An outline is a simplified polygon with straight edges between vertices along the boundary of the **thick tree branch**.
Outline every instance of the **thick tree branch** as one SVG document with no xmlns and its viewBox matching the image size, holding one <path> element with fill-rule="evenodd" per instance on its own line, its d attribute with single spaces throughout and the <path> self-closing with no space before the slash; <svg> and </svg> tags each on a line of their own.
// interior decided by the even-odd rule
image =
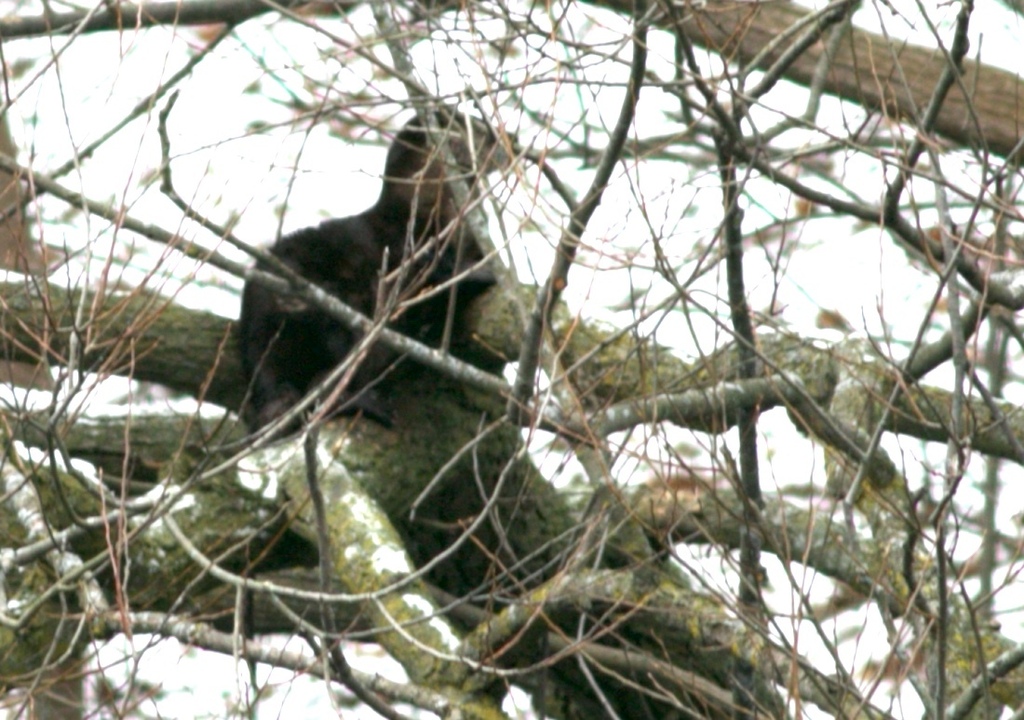
<svg viewBox="0 0 1024 720">
<path fill-rule="evenodd" d="M 915 117 L 915 108 L 925 108 L 948 62 L 942 50 L 905 43 L 895 47 L 889 38 L 852 28 L 849 37 L 839 44 L 838 54 L 828 60 L 831 68 L 823 85 L 825 91 L 891 117 Z M 956 88 L 949 94 L 935 120 L 935 131 L 963 147 L 979 147 L 1000 156 L 1011 157 L 1021 151 L 1022 113 L 1020 99 L 1024 97 L 1024 83 L 1017 74 L 966 58 L 962 68 L 963 83 L 970 96 Z M 723 54 L 724 58 L 746 63 L 757 57 L 759 68 L 769 69 L 787 53 L 786 44 L 762 55 L 762 50 L 772 45 L 772 41 L 813 11 L 790 2 L 719 2 L 687 4 L 678 27 L 695 44 Z M 824 41 L 813 45 L 786 68 L 784 78 L 809 87 L 815 80 L 816 69 L 826 49 Z M 592 4 L 628 14 L 632 4 L 626 0 L 592 0 Z M 668 28 L 671 18 L 663 15 L 655 24 Z"/>
<path fill-rule="evenodd" d="M 594 416 L 590 431 L 615 432 L 632 425 L 665 420 L 703 431 L 721 432 L 734 424 L 736 409 L 762 403 L 767 407 L 786 404 L 807 421 L 817 423 L 816 433 L 828 431 L 807 409 L 807 400 L 826 407 L 840 375 L 834 350 L 787 336 L 760 336 L 758 348 L 766 364 L 791 374 L 743 384 L 729 385 L 738 379 L 734 350 L 724 349 L 702 362 L 690 364 L 651 342 L 637 347 L 619 338 L 575 323 L 561 310 L 555 313 L 553 327 L 566 367 L 575 367 L 569 379 L 603 409 Z M 149 292 L 138 291 L 87 300 L 103 320 L 104 333 L 93 340 L 84 356 L 87 369 L 154 382 L 230 409 L 238 408 L 245 391 L 231 321 L 212 313 L 185 309 Z M 70 314 L 79 302 L 77 293 L 50 286 L 46 303 L 23 283 L 0 284 L 1 355 L 15 359 L 38 360 L 42 355 L 59 364 L 68 340 Z M 940 388 L 911 386 L 891 414 L 885 429 L 923 439 L 944 442 L 949 425 L 949 392 Z M 1007 433 L 1024 443 L 1024 420 L 1014 404 L 999 402 L 1000 418 L 981 400 L 971 400 L 964 411 L 967 433 L 977 451 L 1017 461 L 1019 453 Z M 475 305 L 470 317 L 476 340 L 493 352 L 515 353 L 521 331 L 508 302 L 495 292 Z M 899 370 L 882 361 L 866 362 L 860 372 L 888 377 L 887 383 L 899 382 Z M 82 436 L 79 447 L 88 454 L 98 451 L 101 440 L 88 438 L 88 426 L 80 426 L 70 437 Z M 826 432 L 826 442 L 839 443 L 840 437 Z M 586 428 L 568 427 L 569 433 L 582 433 Z M 125 352 L 130 346 L 134 354 L 129 362 Z"/>
<path fill-rule="evenodd" d="M 907 44 L 894 48 L 888 38 L 853 28 L 848 39 L 840 43 L 839 52 L 829 60 L 831 68 L 823 85 L 823 91 L 895 117 L 912 117 L 914 108 L 925 107 L 946 62 L 938 49 Z M 962 147 L 979 147 L 1008 158 L 1020 152 L 1022 122 L 1019 98 L 1024 98 L 1024 84 L 1016 74 L 969 58 L 963 62 L 964 84 L 971 96 L 954 90 L 937 116 L 934 130 Z M 0 37 L 6 39 L 78 32 L 130 29 L 164 24 L 193 25 L 242 22 L 280 7 L 287 8 L 304 3 L 286 2 L 275 4 L 258 0 L 189 0 L 123 5 L 89 15 L 83 11 L 26 17 L 9 17 L 0 22 Z M 679 26 L 693 43 L 746 63 L 756 58 L 762 70 L 773 66 L 786 56 L 786 45 L 761 53 L 776 38 L 813 11 L 790 2 L 687 4 Z M 810 87 L 825 49 L 822 42 L 813 45 L 786 67 L 785 79 Z M 627 14 L 633 11 L 631 0 L 591 0 L 591 4 Z M 654 24 L 670 30 L 673 23 L 670 16 L 655 17 Z M 348 1 L 340 5 L 346 10 L 360 3 Z M 335 8 L 340 3 L 321 3 Z"/>
<path fill-rule="evenodd" d="M 277 9 L 309 4 L 303 0 L 283 0 L 273 3 L 262 0 L 198 0 L 182 2 L 173 0 L 162 2 L 132 3 L 111 2 L 108 8 L 96 12 L 90 11 L 51 12 L 32 16 L 11 16 L 0 22 L 0 37 L 7 39 L 103 31 L 123 31 L 163 25 L 185 26 L 189 25 L 236 24 Z M 322 3 L 334 7 L 351 5 L 356 3 L 333 3 Z"/>
</svg>

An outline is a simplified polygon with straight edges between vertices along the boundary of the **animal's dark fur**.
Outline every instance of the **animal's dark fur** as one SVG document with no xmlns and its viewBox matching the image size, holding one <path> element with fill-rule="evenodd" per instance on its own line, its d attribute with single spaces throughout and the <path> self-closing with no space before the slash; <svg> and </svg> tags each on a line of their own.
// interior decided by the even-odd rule
<svg viewBox="0 0 1024 720">
<path fill-rule="evenodd" d="M 450 292 L 441 292 L 395 314 L 393 299 L 407 300 L 458 275 L 466 274 L 452 292 L 457 292 L 456 311 L 495 282 L 488 269 L 476 266 L 483 256 L 470 234 L 458 232 L 458 211 L 447 183 L 444 166 L 432 151 L 427 134 L 415 119 L 396 136 L 387 156 L 383 189 L 374 206 L 357 215 L 327 221 L 282 237 L 269 251 L 281 261 L 364 315 L 375 317 L 391 307 L 391 327 L 433 345 L 440 341 L 449 312 Z M 251 384 L 250 399 L 243 415 L 253 431 L 272 422 L 285 413 L 349 354 L 361 336 L 319 309 L 280 295 L 251 281 L 244 289 L 239 329 L 243 368 Z M 391 410 L 374 385 L 398 356 L 378 343 L 366 353 L 350 383 L 326 412 L 330 413 L 359 412 L 390 425 Z"/>
</svg>

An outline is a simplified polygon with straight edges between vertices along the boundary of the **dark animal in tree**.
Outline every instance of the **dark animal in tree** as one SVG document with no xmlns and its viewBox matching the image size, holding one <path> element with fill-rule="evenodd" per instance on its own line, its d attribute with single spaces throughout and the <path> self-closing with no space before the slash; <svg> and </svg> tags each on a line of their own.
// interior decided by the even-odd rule
<svg viewBox="0 0 1024 720">
<path fill-rule="evenodd" d="M 461 311 L 469 301 L 494 284 L 494 276 L 482 263 L 482 254 L 475 240 L 458 222 L 460 216 L 443 164 L 420 123 L 413 119 L 396 136 L 387 155 L 383 188 L 375 205 L 358 215 L 327 221 L 280 238 L 269 251 L 282 262 L 365 316 L 389 318 L 390 327 L 424 342 L 438 345 L 450 321 L 457 338 Z M 283 415 L 345 359 L 362 336 L 322 310 L 293 297 L 284 297 L 251 280 L 244 289 L 239 330 L 243 369 L 250 384 L 249 400 L 242 413 L 252 430 L 264 427 Z M 326 389 L 325 396 L 334 396 L 325 414 L 360 413 L 390 426 L 391 412 L 377 385 L 399 357 L 379 343 L 369 347 L 343 392 Z M 466 147 L 455 153 L 461 170 L 472 171 Z M 476 157 L 495 148 L 487 139 L 476 143 Z M 432 288 L 458 277 L 451 289 L 429 294 Z M 297 421 L 282 429 L 286 433 L 298 428 Z"/>
</svg>

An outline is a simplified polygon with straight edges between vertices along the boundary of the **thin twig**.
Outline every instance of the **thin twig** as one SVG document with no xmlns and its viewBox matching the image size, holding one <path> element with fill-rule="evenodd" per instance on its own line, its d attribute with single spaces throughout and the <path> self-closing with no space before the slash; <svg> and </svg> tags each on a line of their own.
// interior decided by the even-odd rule
<svg viewBox="0 0 1024 720">
<path fill-rule="evenodd" d="M 530 414 L 526 411 L 534 392 L 544 332 L 550 323 L 551 311 L 567 285 L 568 273 L 573 264 L 580 240 L 590 219 L 600 202 L 615 165 L 619 162 L 633 121 L 643 81 L 647 55 L 646 38 L 647 34 L 646 3 L 637 1 L 634 6 L 634 31 L 631 70 L 619 116 L 589 189 L 583 199 L 570 214 L 569 221 L 560 238 L 551 271 L 537 298 L 526 327 L 518 361 L 518 372 L 507 407 L 508 416 L 513 423 L 522 424 Z"/>
</svg>

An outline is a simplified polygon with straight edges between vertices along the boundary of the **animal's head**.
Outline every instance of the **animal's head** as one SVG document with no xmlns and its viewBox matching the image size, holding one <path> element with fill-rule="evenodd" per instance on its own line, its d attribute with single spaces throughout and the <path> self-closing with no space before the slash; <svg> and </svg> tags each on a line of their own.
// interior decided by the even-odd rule
<svg viewBox="0 0 1024 720">
<path fill-rule="evenodd" d="M 415 209 L 417 217 L 425 219 L 431 217 L 444 224 L 452 219 L 451 192 L 447 188 L 447 181 L 460 178 L 466 180 L 472 194 L 476 191 L 479 178 L 506 163 L 507 157 L 492 128 L 482 121 L 462 114 L 439 110 L 433 114 L 437 124 L 432 136 L 418 117 L 409 121 L 393 140 L 387 156 L 384 173 L 384 188 L 379 202 L 390 207 Z M 440 150 L 433 140 L 440 140 L 445 146 Z"/>
</svg>

